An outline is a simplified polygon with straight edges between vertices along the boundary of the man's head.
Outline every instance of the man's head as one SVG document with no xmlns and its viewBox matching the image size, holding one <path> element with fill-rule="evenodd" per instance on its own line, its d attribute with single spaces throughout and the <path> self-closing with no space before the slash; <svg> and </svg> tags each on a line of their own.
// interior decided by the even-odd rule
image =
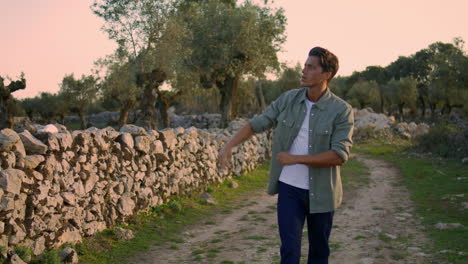
<svg viewBox="0 0 468 264">
<path fill-rule="evenodd" d="M 335 75 L 338 70 L 339 66 L 338 59 L 335 55 L 326 49 L 319 47 L 313 47 L 310 51 L 302 72 L 301 86 L 305 87 L 309 87 L 317 85 L 324 82 L 328 84 Z"/>
</svg>

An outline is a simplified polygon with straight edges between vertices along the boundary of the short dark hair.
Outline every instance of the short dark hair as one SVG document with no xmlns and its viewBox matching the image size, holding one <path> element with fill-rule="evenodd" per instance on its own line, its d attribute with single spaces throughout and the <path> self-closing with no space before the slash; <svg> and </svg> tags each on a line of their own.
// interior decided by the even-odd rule
<svg viewBox="0 0 468 264">
<path fill-rule="evenodd" d="M 309 52 L 309 56 L 317 56 L 319 59 L 320 66 L 322 67 L 323 72 L 332 72 L 331 76 L 328 80 L 328 83 L 334 77 L 337 72 L 339 68 L 339 62 L 337 56 L 332 53 L 328 50 L 321 47 L 313 47 Z"/>
</svg>

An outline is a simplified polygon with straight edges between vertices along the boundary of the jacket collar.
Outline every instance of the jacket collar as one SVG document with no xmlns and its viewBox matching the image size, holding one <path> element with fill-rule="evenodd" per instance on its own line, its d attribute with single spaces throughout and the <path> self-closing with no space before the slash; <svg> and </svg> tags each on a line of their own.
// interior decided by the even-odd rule
<svg viewBox="0 0 468 264">
<path fill-rule="evenodd" d="M 331 97 L 331 93 L 329 88 L 327 87 L 326 91 L 325 92 L 319 99 L 315 104 L 319 109 L 323 110 L 328 103 Z M 308 100 L 307 96 L 307 92 L 308 88 L 306 87 L 304 87 L 300 101 L 303 102 L 306 100 Z"/>
</svg>

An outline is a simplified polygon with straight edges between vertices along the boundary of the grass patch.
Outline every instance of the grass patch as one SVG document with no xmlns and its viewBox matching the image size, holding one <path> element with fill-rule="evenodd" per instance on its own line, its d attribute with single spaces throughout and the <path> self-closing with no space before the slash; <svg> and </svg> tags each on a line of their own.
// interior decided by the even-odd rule
<svg viewBox="0 0 468 264">
<path fill-rule="evenodd" d="M 174 245 L 171 245 L 170 244 L 169 249 L 178 250 L 179 248 L 177 245 L 173 244 Z"/>
<path fill-rule="evenodd" d="M 179 238 L 172 238 L 168 239 L 168 241 L 176 243 L 182 243 L 185 241 L 183 239 Z"/>
<path fill-rule="evenodd" d="M 267 248 L 263 248 L 261 247 L 257 249 L 257 253 L 262 253 L 267 251 Z"/>
<path fill-rule="evenodd" d="M 468 255 L 466 251 L 468 247 L 468 229 L 464 228 L 441 230 L 435 228 L 435 224 L 440 222 L 445 223 L 460 223 L 466 227 L 468 224 L 468 214 L 464 213 L 461 201 L 456 201 L 447 200 L 446 196 L 460 194 L 468 195 L 468 190 L 466 180 L 460 180 L 460 177 L 466 177 L 468 170 L 468 166 L 457 161 L 428 156 L 422 157 L 416 154 L 411 151 L 411 142 L 407 141 L 396 142 L 398 144 L 390 144 L 379 140 L 375 140 L 356 146 L 358 152 L 370 155 L 374 157 L 386 160 L 398 167 L 402 176 L 400 180 L 402 184 L 408 188 L 411 199 L 415 203 L 416 214 L 423 217 L 422 222 L 426 231 L 433 242 L 431 253 L 444 260 L 455 264 L 468 263 Z M 445 249 L 452 250 L 452 253 L 442 254 L 436 254 L 440 251 Z M 464 251 L 463 255 L 457 254 Z"/>
<path fill-rule="evenodd" d="M 341 167 L 341 174 L 344 196 L 346 193 L 350 193 L 354 191 L 360 187 L 365 186 L 369 184 L 369 169 L 355 158 L 350 158 L 345 165 Z M 343 199 L 346 200 L 348 199 Z"/>
<path fill-rule="evenodd" d="M 266 218 L 259 216 L 254 216 L 253 219 L 253 221 L 258 222 L 266 222 L 267 220 Z"/>
<path fill-rule="evenodd" d="M 211 196 L 219 203 L 215 206 L 202 203 L 199 197 L 199 193 L 193 193 L 183 197 L 174 198 L 160 207 L 153 208 L 147 212 L 141 212 L 137 216 L 133 217 L 125 227 L 135 231 L 135 239 L 124 241 L 117 240 L 114 231 L 110 230 L 96 234 L 93 237 L 85 239 L 81 245 L 74 246 L 79 255 L 80 263 L 88 264 L 123 263 L 127 263 L 127 259 L 136 254 L 148 250 L 150 245 L 168 242 L 177 243 L 181 243 L 184 241 L 175 237 L 180 236 L 185 227 L 199 223 L 212 224 L 206 221 L 202 222 L 208 216 L 218 214 L 223 211 L 232 209 L 232 202 L 242 197 L 251 197 L 253 192 L 264 191 L 268 180 L 268 174 L 269 164 L 265 163 L 253 171 L 247 174 L 236 178 L 240 186 L 235 189 L 229 187 L 228 181 L 216 185 L 212 185 L 208 188 Z M 206 257 L 214 257 L 217 253 L 209 251 Z M 170 246 L 177 250 L 177 245 L 174 244 Z M 194 260 L 201 256 L 197 255 Z"/>
<path fill-rule="evenodd" d="M 248 215 L 245 215 L 243 216 L 238 220 L 243 221 L 248 221 L 249 219 Z"/>
<path fill-rule="evenodd" d="M 192 250 L 192 255 L 199 255 L 205 253 L 205 251 L 201 249 L 197 249 L 193 251 Z"/>
<path fill-rule="evenodd" d="M 265 240 L 269 238 L 262 236 L 248 236 L 243 238 L 245 239 L 243 240 L 254 240 L 258 241 L 261 240 Z"/>
<path fill-rule="evenodd" d="M 341 248 L 341 244 L 339 243 L 330 243 L 329 246 L 330 250 L 333 251 L 337 250 L 337 249 Z"/>
</svg>

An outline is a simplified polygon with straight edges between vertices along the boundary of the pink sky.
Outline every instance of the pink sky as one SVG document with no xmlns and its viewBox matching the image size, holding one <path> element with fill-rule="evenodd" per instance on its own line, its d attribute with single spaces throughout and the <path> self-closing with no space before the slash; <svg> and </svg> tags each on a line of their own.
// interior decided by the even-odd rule
<svg viewBox="0 0 468 264">
<path fill-rule="evenodd" d="M 314 46 L 322 46 L 334 52 L 340 58 L 340 68 L 338 75 L 348 75 L 355 71 L 359 71 L 370 65 L 378 65 L 385 66 L 402 55 L 407 56 L 437 41 L 452 42 L 453 38 L 459 36 L 468 42 L 468 0 L 332 0 L 324 1 L 302 0 L 276 0 L 274 6 L 281 6 L 285 9 L 288 20 L 287 33 L 288 39 L 283 47 L 284 51 L 279 54 L 280 60 L 293 64 L 304 61 L 310 48 Z M 0 43 L 0 75 L 16 78 L 22 70 L 26 74 L 27 89 L 13 93 L 16 98 L 34 97 L 43 91 L 55 93 L 59 90 L 59 84 L 65 74 L 73 73 L 78 77 L 82 74 L 90 74 L 95 60 L 111 53 L 116 46 L 100 28 L 104 22 L 92 13 L 89 7 L 93 0 L 0 0 L 0 35 L 3 39 Z"/>
</svg>

